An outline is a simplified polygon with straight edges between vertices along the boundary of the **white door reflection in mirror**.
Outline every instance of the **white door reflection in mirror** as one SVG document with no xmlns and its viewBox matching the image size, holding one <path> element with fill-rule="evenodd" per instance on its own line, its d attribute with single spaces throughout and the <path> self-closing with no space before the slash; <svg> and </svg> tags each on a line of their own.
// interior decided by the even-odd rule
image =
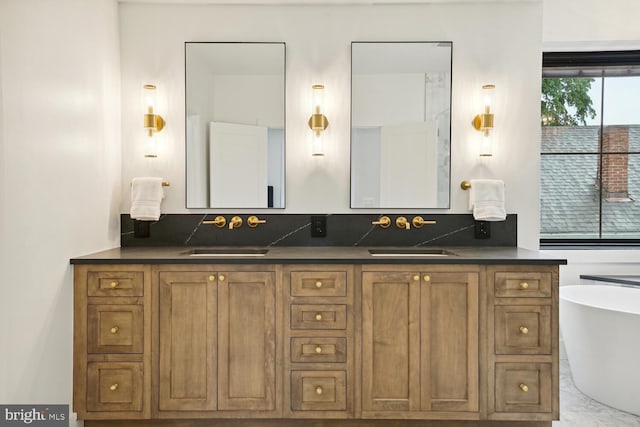
<svg viewBox="0 0 640 427">
<path fill-rule="evenodd" d="M 452 42 L 352 42 L 351 146 L 351 208 L 449 208 L 450 171 L 451 61 Z"/>
</svg>

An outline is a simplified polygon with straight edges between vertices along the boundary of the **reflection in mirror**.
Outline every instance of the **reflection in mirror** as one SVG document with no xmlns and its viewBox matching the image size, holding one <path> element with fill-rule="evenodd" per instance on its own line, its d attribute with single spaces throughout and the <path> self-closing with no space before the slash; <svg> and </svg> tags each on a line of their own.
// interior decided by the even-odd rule
<svg viewBox="0 0 640 427">
<path fill-rule="evenodd" d="M 351 140 L 351 208 L 448 208 L 450 183 L 451 83 L 452 42 L 352 42 Z"/>
<path fill-rule="evenodd" d="M 285 172 L 285 43 L 251 43 L 185 42 L 186 109 L 186 156 L 187 208 L 285 208 L 284 176 Z"/>
</svg>

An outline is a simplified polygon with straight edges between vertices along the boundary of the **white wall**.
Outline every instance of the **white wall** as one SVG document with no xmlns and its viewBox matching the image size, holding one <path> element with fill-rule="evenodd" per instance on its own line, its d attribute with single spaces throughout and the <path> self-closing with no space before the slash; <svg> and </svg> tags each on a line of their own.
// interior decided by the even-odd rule
<svg viewBox="0 0 640 427">
<path fill-rule="evenodd" d="M 338 213 L 361 212 L 349 209 L 350 41 L 392 41 L 453 40 L 452 183 L 451 210 L 432 210 L 439 213 L 467 213 L 467 193 L 459 189 L 460 180 L 493 176 L 506 181 L 507 212 L 519 214 L 519 245 L 537 249 L 539 224 L 539 99 L 542 26 L 542 2 L 533 1 L 512 3 L 339 6 L 226 6 L 122 3 L 120 7 L 120 23 L 122 74 L 123 173 L 123 212 L 129 212 L 129 183 L 134 176 L 154 174 L 172 182 L 163 204 L 163 213 L 203 212 L 184 209 L 184 41 L 284 41 L 287 49 L 287 152 L 286 213 Z M 143 159 L 141 144 L 140 86 L 151 82 L 158 86 L 159 111 L 167 121 L 167 129 L 158 134 L 166 142 L 161 158 L 154 162 Z M 481 108 L 481 84 L 496 83 L 494 107 L 496 122 L 494 157 L 489 163 L 481 163 L 476 148 L 480 135 L 469 123 Z M 326 156 L 311 157 L 309 144 L 311 133 L 307 126 L 311 101 L 311 86 L 315 83 L 325 84 L 325 108 L 330 124 L 325 134 Z M 223 213 L 241 210 L 218 210 Z"/>
<path fill-rule="evenodd" d="M 120 172 L 119 58 L 117 24 L 117 4 L 111 0 L 1 0 L 0 5 L 0 322 L 0 400 L 3 404 L 40 403 L 71 404 L 72 387 L 72 277 L 69 258 L 119 245 Z"/>
<path fill-rule="evenodd" d="M 544 0 L 543 27 L 543 46 L 545 51 L 579 50 L 584 51 L 640 49 L 640 28 L 637 24 L 637 18 L 640 14 L 640 3 L 636 0 Z M 640 250 L 577 250 L 547 251 L 551 255 L 562 257 L 568 259 L 568 265 L 561 267 L 560 275 L 561 285 L 583 283 L 579 278 L 580 274 L 621 274 L 636 275 L 640 274 Z"/>
</svg>

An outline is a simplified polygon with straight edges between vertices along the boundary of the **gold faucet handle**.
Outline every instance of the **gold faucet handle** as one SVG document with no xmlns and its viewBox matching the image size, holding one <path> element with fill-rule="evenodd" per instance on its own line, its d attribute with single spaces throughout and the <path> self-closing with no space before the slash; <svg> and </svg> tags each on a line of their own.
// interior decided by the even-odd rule
<svg viewBox="0 0 640 427">
<path fill-rule="evenodd" d="M 266 224 L 267 221 L 264 219 L 260 219 L 256 216 L 253 216 L 253 215 L 247 218 L 247 225 L 252 228 L 254 228 L 258 226 L 260 224 Z"/>
<path fill-rule="evenodd" d="M 371 224 L 374 225 L 378 225 L 382 228 L 388 228 L 391 224 L 391 219 L 387 216 L 382 216 L 376 221 L 372 221 Z"/>
<path fill-rule="evenodd" d="M 242 218 L 238 216 L 233 216 L 235 217 L 232 217 L 229 223 L 229 229 L 239 228 L 242 224 Z"/>
<path fill-rule="evenodd" d="M 222 216 L 216 216 L 214 220 L 210 220 L 202 221 L 202 224 L 212 224 L 220 228 L 224 227 L 226 224 L 226 219 Z"/>
<path fill-rule="evenodd" d="M 412 219 L 412 223 L 415 228 L 421 228 L 423 225 L 428 224 L 434 224 L 438 223 L 434 220 L 425 220 L 420 216 L 416 216 Z"/>
<path fill-rule="evenodd" d="M 410 228 L 410 224 L 408 220 L 405 217 L 401 216 L 396 218 L 396 226 L 399 228 L 403 228 L 407 230 L 411 229 Z"/>
</svg>

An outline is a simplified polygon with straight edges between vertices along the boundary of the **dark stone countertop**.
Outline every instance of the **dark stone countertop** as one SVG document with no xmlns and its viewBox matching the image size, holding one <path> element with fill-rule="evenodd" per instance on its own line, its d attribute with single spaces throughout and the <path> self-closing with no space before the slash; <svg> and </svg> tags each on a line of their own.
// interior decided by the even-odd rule
<svg viewBox="0 0 640 427">
<path fill-rule="evenodd" d="M 567 263 L 566 259 L 556 258 L 541 252 L 512 247 L 444 247 L 440 248 L 422 247 L 320 247 L 316 246 L 294 247 L 219 247 L 121 247 L 72 258 L 71 264 L 479 264 L 546 265 L 561 265 Z M 446 250 L 454 255 L 436 256 L 417 256 L 411 253 L 391 256 L 372 256 L 368 249 L 375 249 L 389 251 L 403 251 Z M 234 251 L 266 249 L 266 253 L 261 256 L 218 255 L 214 256 L 191 256 L 193 251 L 205 249 L 220 251 Z"/>
</svg>

